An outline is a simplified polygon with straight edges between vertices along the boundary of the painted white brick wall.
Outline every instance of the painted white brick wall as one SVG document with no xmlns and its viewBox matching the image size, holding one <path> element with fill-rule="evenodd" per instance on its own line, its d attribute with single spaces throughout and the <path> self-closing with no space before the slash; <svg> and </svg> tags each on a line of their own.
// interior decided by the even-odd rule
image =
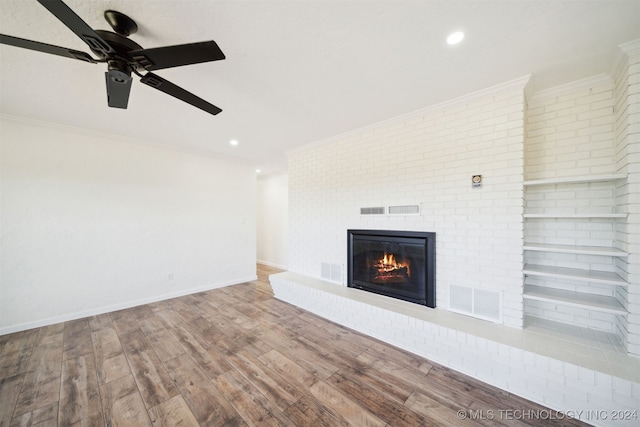
<svg viewBox="0 0 640 427">
<path fill-rule="evenodd" d="M 466 97 L 310 145 L 289 153 L 289 270 L 320 278 L 320 264 L 324 262 L 346 266 L 347 229 L 392 229 L 436 232 L 436 291 L 438 308 L 448 308 L 448 287 L 453 284 L 503 292 L 503 320 L 506 325 L 522 327 L 522 281 L 524 97 L 525 78 Z M 399 205 L 422 203 L 422 214 L 418 216 L 360 216 L 359 207 Z M 483 174 L 482 188 L 471 188 L 471 176 Z"/>
<path fill-rule="evenodd" d="M 640 107 L 638 46 L 627 47 L 613 79 L 602 76 L 538 94 L 522 109 L 524 81 L 475 94 L 322 141 L 289 153 L 290 193 L 290 270 L 319 278 L 321 262 L 346 266 L 346 230 L 352 228 L 397 229 L 437 232 L 437 307 L 447 309 L 450 285 L 469 286 L 503 293 L 503 323 L 518 327 L 523 325 L 523 306 L 528 314 L 568 323 L 576 323 L 617 334 L 630 353 L 640 355 Z M 629 288 L 601 286 L 575 281 L 556 281 L 553 286 L 615 297 L 630 311 L 627 317 L 538 302 L 522 303 L 522 238 L 528 242 L 618 247 L 630 253 L 629 259 L 608 257 L 527 252 L 528 261 L 538 264 L 613 271 L 630 282 Z M 627 220 L 568 220 L 522 221 L 525 199 L 522 183 L 525 175 L 528 180 L 624 172 L 629 178 L 625 182 L 557 185 L 555 191 L 535 186 L 526 187 L 526 211 L 541 212 L 630 213 Z M 359 207 L 422 203 L 421 216 L 360 216 Z M 481 189 L 472 189 L 469 181 L 472 174 L 483 174 L 485 183 Z M 541 285 L 548 283 L 539 278 L 527 278 L 527 283 Z"/>
<path fill-rule="evenodd" d="M 627 309 L 629 313 L 626 319 L 618 319 L 617 329 L 627 342 L 627 349 L 630 354 L 640 356 L 640 160 L 640 40 L 621 46 L 622 54 L 614 76 L 615 83 L 614 92 L 614 122 L 615 142 L 614 155 L 617 171 L 628 175 L 626 182 L 621 182 L 616 190 L 617 203 L 624 212 L 628 212 L 627 221 L 616 225 L 616 240 L 620 248 L 630 253 L 628 259 L 619 260 L 616 265 L 618 273 L 629 282 L 628 288 L 619 290 L 617 297 Z"/>
<path fill-rule="evenodd" d="M 612 173 L 614 169 L 613 146 L 613 81 L 606 75 L 595 86 L 557 95 L 548 95 L 541 93 L 529 100 L 527 108 L 527 131 L 525 155 L 526 161 L 526 179 L 531 180 L 548 178 Z"/>
</svg>

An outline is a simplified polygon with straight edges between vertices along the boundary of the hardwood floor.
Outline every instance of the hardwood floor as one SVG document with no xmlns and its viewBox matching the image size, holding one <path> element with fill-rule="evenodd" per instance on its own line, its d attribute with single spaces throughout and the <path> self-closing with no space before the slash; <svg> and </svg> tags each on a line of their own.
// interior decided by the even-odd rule
<svg viewBox="0 0 640 427">
<path fill-rule="evenodd" d="M 492 387 L 466 376 L 333 323 L 273 298 L 267 276 L 277 270 L 258 266 L 259 280 L 111 313 L 21 332 L 0 337 L 0 426 L 60 425 L 113 426 L 177 425 L 186 426 L 276 426 L 367 426 L 580 425 L 576 420 L 550 420 L 543 407 Z"/>
</svg>

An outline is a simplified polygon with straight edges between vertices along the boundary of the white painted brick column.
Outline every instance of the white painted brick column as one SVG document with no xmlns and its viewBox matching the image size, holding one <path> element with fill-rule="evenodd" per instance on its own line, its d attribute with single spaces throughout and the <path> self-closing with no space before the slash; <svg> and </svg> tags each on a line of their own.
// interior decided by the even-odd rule
<svg viewBox="0 0 640 427">
<path fill-rule="evenodd" d="M 640 356 L 640 171 L 640 40 L 620 46 L 622 55 L 617 67 L 615 94 L 616 99 L 615 110 L 615 129 L 616 161 L 618 170 L 627 174 L 627 181 L 619 189 L 618 197 L 624 204 L 624 208 L 628 214 L 626 225 L 617 232 L 630 255 L 626 261 L 621 263 L 620 268 L 629 283 L 626 294 L 618 295 L 627 308 L 628 316 L 620 327 L 627 340 L 627 349 L 629 354 Z"/>
</svg>

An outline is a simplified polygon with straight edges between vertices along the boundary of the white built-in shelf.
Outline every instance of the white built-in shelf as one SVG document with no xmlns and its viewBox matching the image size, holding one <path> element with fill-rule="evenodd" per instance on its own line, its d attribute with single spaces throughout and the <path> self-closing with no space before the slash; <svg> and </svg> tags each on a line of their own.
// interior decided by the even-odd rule
<svg viewBox="0 0 640 427">
<path fill-rule="evenodd" d="M 526 243 L 523 248 L 530 251 L 537 251 L 561 253 L 567 253 L 587 255 L 596 255 L 620 257 L 628 257 L 628 253 L 616 248 L 603 247 L 597 246 L 588 246 L 566 245 L 531 243 Z"/>
<path fill-rule="evenodd" d="M 565 290 L 530 285 L 525 287 L 523 297 L 526 299 L 542 301 L 593 310 L 618 315 L 624 315 L 628 313 L 621 304 L 613 297 L 583 293 Z"/>
<path fill-rule="evenodd" d="M 548 334 L 551 330 L 551 336 L 567 341 L 576 343 L 593 348 L 609 350 L 615 353 L 627 355 L 626 345 L 621 342 L 621 338 L 614 332 L 607 332 L 600 330 L 596 330 L 585 326 L 548 319 L 531 313 L 525 315 L 524 320 L 524 328 L 534 332 Z M 579 359 L 583 355 L 573 353 Z"/>
<path fill-rule="evenodd" d="M 618 315 L 626 315 L 627 311 L 621 302 L 612 296 L 599 295 L 592 293 L 596 284 L 610 286 L 612 292 L 616 286 L 625 287 L 629 284 L 616 273 L 586 269 L 525 264 L 523 274 L 529 278 L 538 276 L 545 286 L 529 284 L 525 281 L 523 296 L 525 300 L 543 301 L 557 305 L 582 308 L 587 310 Z M 564 186 L 577 184 L 582 188 L 591 189 L 590 183 L 605 183 L 607 187 L 614 187 L 618 181 L 627 179 L 627 174 L 602 174 L 600 175 L 590 175 L 531 180 L 526 180 L 523 184 L 525 188 L 535 186 L 547 186 L 534 192 L 552 193 Z M 533 208 L 522 216 L 531 223 L 537 219 L 572 221 L 581 219 L 606 221 L 611 222 L 629 217 L 627 213 L 589 213 L 590 207 L 582 208 L 579 204 L 574 207 L 574 213 L 564 213 L 558 212 L 566 209 L 547 209 Z M 613 247 L 587 246 L 535 243 L 525 243 L 522 248 L 527 251 L 538 251 L 552 253 L 604 256 L 610 259 L 628 257 L 628 253 Z M 579 281 L 584 282 L 586 293 L 561 289 L 560 282 L 552 279 Z M 544 230 L 534 240 L 546 240 Z M 614 211 L 618 210 L 613 199 L 610 210 Z M 572 318 L 582 326 L 589 326 L 581 320 Z M 529 194 L 535 189 L 530 189 L 524 194 Z M 525 310 L 525 316 L 533 315 Z M 546 310 L 540 313 L 546 318 Z M 551 319 L 542 319 L 543 323 Z M 591 197 L 597 198 L 597 193 Z"/>
<path fill-rule="evenodd" d="M 595 175 L 587 176 L 567 177 L 533 180 L 524 181 L 522 185 L 526 186 L 544 185 L 563 184 L 582 183 L 601 182 L 609 182 L 627 178 L 627 174 L 608 174 L 606 175 Z"/>
<path fill-rule="evenodd" d="M 568 214 L 560 213 L 545 213 L 543 214 L 524 214 L 524 218 L 572 218 L 579 219 L 583 218 L 587 219 L 594 218 L 607 218 L 611 219 L 622 218 L 626 218 L 628 214 L 624 213 L 612 213 L 578 214 L 566 213 Z"/>
<path fill-rule="evenodd" d="M 530 276 L 538 276 L 577 280 L 596 283 L 622 286 L 626 286 L 629 284 L 615 273 L 562 267 L 544 266 L 540 265 L 526 264 L 523 270 L 523 274 Z"/>
</svg>

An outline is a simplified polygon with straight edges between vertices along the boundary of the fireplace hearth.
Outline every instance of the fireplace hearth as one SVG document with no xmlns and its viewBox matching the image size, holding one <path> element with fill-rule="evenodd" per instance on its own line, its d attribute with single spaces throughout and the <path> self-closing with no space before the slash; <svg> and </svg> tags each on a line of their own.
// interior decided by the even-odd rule
<svg viewBox="0 0 640 427">
<path fill-rule="evenodd" d="M 435 233 L 431 232 L 397 231 L 393 230 L 348 230 L 348 286 L 435 308 Z"/>
</svg>

